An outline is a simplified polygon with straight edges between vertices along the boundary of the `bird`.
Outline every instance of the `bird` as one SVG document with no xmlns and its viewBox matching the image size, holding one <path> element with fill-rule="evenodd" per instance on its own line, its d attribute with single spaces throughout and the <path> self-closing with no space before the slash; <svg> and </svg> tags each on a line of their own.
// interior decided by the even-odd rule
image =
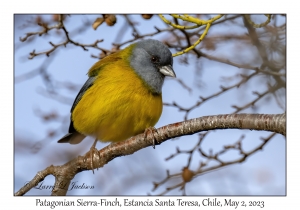
<svg viewBox="0 0 300 210">
<path fill-rule="evenodd" d="M 71 108 L 70 123 L 68 133 L 57 142 L 62 143 L 79 144 L 87 135 L 95 138 L 94 147 L 97 141 L 106 142 L 117 142 L 125 140 L 132 136 L 145 132 L 146 129 L 151 128 L 155 125 L 161 116 L 163 107 L 162 96 L 162 87 L 166 76 L 172 77 L 176 77 L 173 67 L 173 58 L 171 52 L 167 46 L 158 40 L 150 39 L 146 39 L 134 43 L 119 51 L 109 55 L 98 61 L 92 66 L 88 72 L 88 79 L 82 87 L 76 97 Z"/>
</svg>

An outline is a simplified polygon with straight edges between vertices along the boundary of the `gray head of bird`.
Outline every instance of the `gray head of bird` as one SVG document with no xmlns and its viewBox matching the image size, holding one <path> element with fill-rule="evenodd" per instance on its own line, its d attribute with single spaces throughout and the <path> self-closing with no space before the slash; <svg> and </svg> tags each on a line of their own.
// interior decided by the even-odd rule
<svg viewBox="0 0 300 210">
<path fill-rule="evenodd" d="M 173 63 L 173 58 L 171 53 L 167 46 L 161 42 L 156 40 L 150 39 L 146 39 L 148 40 L 143 40 L 136 43 L 134 45 L 131 57 L 130 58 L 130 64 L 136 72 L 150 88 L 154 93 L 160 94 L 162 90 L 162 86 L 164 81 L 165 76 L 176 77 L 176 75 L 172 67 Z"/>
</svg>

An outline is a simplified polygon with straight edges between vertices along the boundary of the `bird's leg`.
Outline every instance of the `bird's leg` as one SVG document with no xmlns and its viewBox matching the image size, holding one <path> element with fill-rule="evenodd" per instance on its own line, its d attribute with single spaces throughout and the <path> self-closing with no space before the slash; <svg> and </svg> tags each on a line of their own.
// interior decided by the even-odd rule
<svg viewBox="0 0 300 210">
<path fill-rule="evenodd" d="M 99 153 L 97 149 L 96 150 L 96 145 L 98 141 L 97 138 L 96 138 L 91 148 L 90 149 L 90 153 L 91 163 L 91 167 L 94 175 L 94 165 L 93 162 L 94 164 L 93 159 L 94 155 L 96 152 L 99 156 Z"/>
<path fill-rule="evenodd" d="M 152 132 L 156 132 L 158 135 L 157 129 L 154 127 L 148 127 L 150 128 L 146 128 L 144 132 L 144 139 L 148 138 L 147 137 L 148 130 L 149 131 L 150 131 L 153 138 L 153 144 L 152 146 L 155 150 L 155 141 L 158 142 L 155 137 L 154 133 Z"/>
</svg>

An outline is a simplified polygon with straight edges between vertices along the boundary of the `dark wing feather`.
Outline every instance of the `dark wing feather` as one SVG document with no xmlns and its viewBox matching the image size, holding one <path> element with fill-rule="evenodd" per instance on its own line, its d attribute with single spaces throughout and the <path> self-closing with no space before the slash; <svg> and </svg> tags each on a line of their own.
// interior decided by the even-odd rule
<svg viewBox="0 0 300 210">
<path fill-rule="evenodd" d="M 76 131 L 73 125 L 72 117 L 72 113 L 76 106 L 79 102 L 86 91 L 92 86 L 94 81 L 95 81 L 96 77 L 89 77 L 88 79 L 83 86 L 77 95 L 73 103 L 71 110 L 70 109 L 71 115 L 71 120 L 69 128 L 69 133 L 74 133 Z"/>
</svg>

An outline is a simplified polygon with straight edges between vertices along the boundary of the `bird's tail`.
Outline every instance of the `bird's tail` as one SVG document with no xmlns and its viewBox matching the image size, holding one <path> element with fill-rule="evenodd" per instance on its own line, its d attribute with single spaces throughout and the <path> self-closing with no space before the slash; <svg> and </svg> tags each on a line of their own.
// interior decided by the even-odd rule
<svg viewBox="0 0 300 210">
<path fill-rule="evenodd" d="M 64 143 L 77 144 L 81 142 L 86 136 L 77 132 L 73 132 L 75 133 L 69 133 L 64 136 L 59 140 L 58 139 L 58 143 Z"/>
</svg>

